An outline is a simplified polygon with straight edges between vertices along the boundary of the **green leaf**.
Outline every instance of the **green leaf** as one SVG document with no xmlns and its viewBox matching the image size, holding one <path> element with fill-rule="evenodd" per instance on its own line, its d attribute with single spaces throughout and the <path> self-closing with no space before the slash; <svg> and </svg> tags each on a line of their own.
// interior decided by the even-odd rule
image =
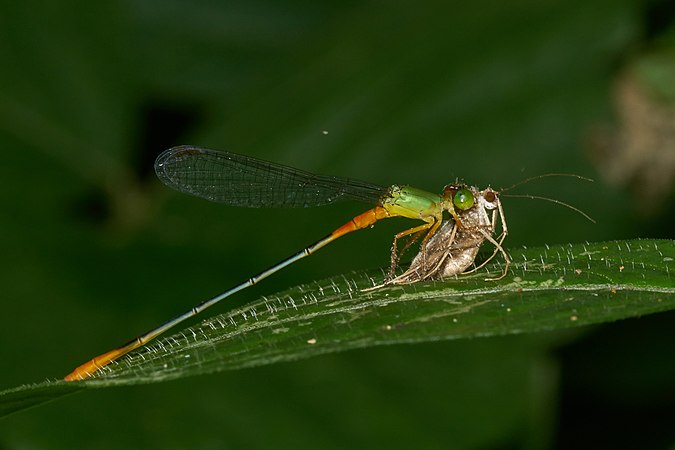
<svg viewBox="0 0 675 450">
<path fill-rule="evenodd" d="M 421 342 L 555 330 L 613 321 L 669 310 L 675 307 L 675 285 L 671 273 L 675 267 L 675 240 L 632 240 L 519 249 L 510 252 L 513 263 L 507 276 L 500 281 L 485 281 L 486 271 L 453 279 L 363 291 L 381 282 L 383 272 L 354 273 L 291 288 L 276 295 L 265 297 L 233 311 L 207 319 L 198 325 L 152 343 L 103 369 L 94 379 L 75 383 L 55 381 L 0 392 L 0 416 L 68 394 L 80 388 L 151 383 L 197 375 L 300 359 L 331 352 L 389 344 Z M 501 264 L 498 260 L 488 266 L 487 272 L 500 273 Z"/>
</svg>

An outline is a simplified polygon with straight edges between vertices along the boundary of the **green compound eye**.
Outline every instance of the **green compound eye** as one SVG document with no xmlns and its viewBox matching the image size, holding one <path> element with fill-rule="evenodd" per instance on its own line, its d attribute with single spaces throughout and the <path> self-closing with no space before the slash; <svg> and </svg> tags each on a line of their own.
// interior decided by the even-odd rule
<svg viewBox="0 0 675 450">
<path fill-rule="evenodd" d="M 453 203 L 455 207 L 461 210 L 466 210 L 470 208 L 474 205 L 474 197 L 472 193 L 467 189 L 459 189 L 455 194 L 453 198 Z"/>
</svg>

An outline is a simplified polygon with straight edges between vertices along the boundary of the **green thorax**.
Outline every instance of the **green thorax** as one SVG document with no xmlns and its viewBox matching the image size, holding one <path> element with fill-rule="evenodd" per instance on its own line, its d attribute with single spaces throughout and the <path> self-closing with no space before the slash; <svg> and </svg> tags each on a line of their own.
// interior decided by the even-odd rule
<svg viewBox="0 0 675 450">
<path fill-rule="evenodd" d="M 386 209 L 391 215 L 425 220 L 431 217 L 437 218 L 442 212 L 442 199 L 440 195 L 431 193 L 420 189 L 409 186 L 401 186 L 393 185 L 389 191 L 389 195 L 382 200 L 382 207 Z"/>
</svg>

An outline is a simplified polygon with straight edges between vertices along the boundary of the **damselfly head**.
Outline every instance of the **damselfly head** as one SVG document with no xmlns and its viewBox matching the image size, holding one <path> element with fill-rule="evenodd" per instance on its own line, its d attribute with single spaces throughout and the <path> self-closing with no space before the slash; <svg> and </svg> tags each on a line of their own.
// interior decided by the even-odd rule
<svg viewBox="0 0 675 450">
<path fill-rule="evenodd" d="M 475 196 L 472 191 L 473 189 L 462 183 L 456 183 L 444 186 L 442 195 L 445 201 L 452 204 L 455 208 L 461 210 L 467 210 L 474 206 L 475 202 Z"/>
</svg>

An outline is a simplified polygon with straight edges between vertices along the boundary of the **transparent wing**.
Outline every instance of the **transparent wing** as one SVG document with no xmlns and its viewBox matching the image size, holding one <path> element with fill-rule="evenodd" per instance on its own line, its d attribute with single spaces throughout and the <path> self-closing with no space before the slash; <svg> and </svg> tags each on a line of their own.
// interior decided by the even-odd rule
<svg viewBox="0 0 675 450">
<path fill-rule="evenodd" d="M 155 163 L 155 171 L 162 182 L 176 190 L 209 200 L 234 206 L 254 208 L 267 207 L 308 207 L 324 205 L 344 199 L 348 199 L 375 204 L 379 203 L 381 198 L 388 195 L 389 188 L 383 187 L 347 178 L 317 175 L 287 166 L 225 151 L 219 151 L 190 146 L 177 146 L 169 149 L 160 154 Z"/>
</svg>

